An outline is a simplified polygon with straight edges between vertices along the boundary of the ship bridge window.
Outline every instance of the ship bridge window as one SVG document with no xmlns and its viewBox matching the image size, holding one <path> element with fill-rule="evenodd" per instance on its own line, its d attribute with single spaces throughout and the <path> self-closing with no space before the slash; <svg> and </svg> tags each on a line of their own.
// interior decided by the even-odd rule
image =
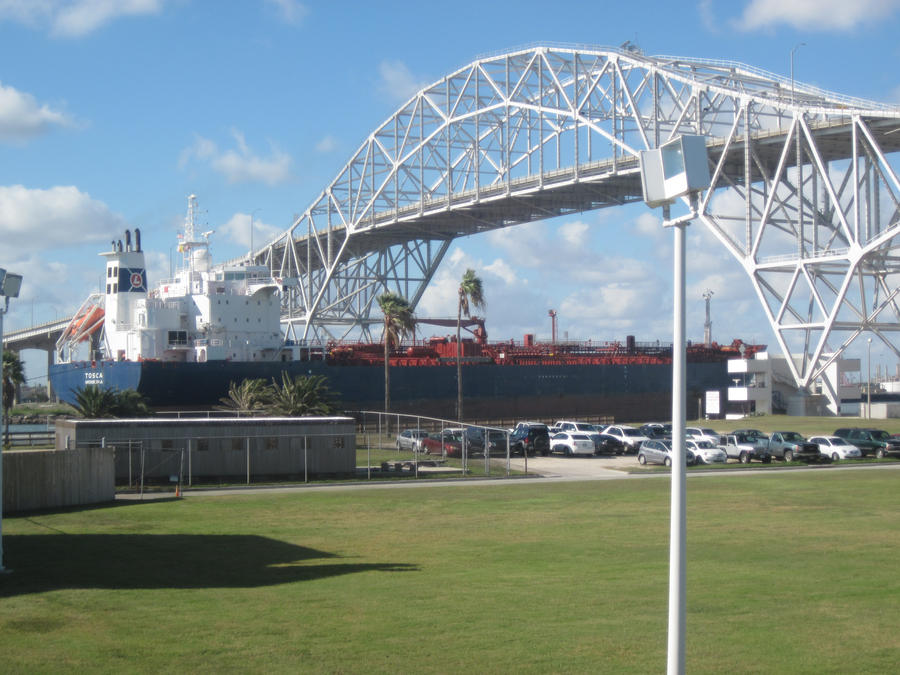
<svg viewBox="0 0 900 675">
<path fill-rule="evenodd" d="M 113 294 L 118 293 L 118 284 L 116 283 L 114 283 L 112 289 Z"/>
<path fill-rule="evenodd" d="M 108 267 L 107 270 L 107 277 L 110 278 L 113 276 L 112 273 L 112 267 Z"/>
<path fill-rule="evenodd" d="M 187 331 L 181 330 L 175 331 L 168 331 L 168 343 L 171 345 L 187 345 Z"/>
<path fill-rule="evenodd" d="M 225 281 L 241 281 L 246 279 L 246 273 L 238 271 L 226 271 L 225 274 Z"/>
<path fill-rule="evenodd" d="M 111 294 L 111 286 L 112 285 L 108 284 L 106 286 L 106 292 L 107 294 Z"/>
</svg>

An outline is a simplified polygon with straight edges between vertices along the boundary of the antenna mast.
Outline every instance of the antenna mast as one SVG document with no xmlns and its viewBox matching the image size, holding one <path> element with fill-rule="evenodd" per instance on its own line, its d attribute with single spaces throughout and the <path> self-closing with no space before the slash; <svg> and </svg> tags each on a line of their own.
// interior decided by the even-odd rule
<svg viewBox="0 0 900 675">
<path fill-rule="evenodd" d="M 710 301 L 714 291 L 707 289 L 702 296 L 705 300 L 705 306 L 706 316 L 704 326 L 704 343 L 706 347 L 711 347 L 711 330 L 712 324 L 710 316 Z"/>
</svg>

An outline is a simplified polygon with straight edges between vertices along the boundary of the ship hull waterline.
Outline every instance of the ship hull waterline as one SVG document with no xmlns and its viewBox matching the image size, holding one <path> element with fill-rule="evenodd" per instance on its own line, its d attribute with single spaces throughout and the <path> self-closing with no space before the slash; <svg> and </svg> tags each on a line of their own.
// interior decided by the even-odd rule
<svg viewBox="0 0 900 675">
<path fill-rule="evenodd" d="M 519 366 L 490 364 L 463 365 L 463 382 L 466 419 L 540 418 L 602 416 L 631 421 L 668 418 L 670 414 L 672 364 L 615 364 L 593 365 L 564 364 Z M 122 361 L 80 362 L 51 365 L 50 378 L 55 394 L 62 400 L 73 404 L 77 390 L 92 385 L 121 390 L 133 389 L 145 396 L 153 409 L 203 410 L 216 406 L 227 394 L 230 383 L 247 379 L 280 380 L 284 371 L 291 375 L 323 375 L 343 410 L 382 410 L 384 398 L 384 365 L 334 365 L 320 360 L 278 362 L 244 362 L 224 361 L 200 363 L 149 361 L 136 362 Z M 391 367 L 391 411 L 454 419 L 457 393 L 455 365 Z M 708 390 L 723 390 L 729 386 L 726 361 L 689 363 L 687 368 L 688 416 L 698 416 L 699 398 Z"/>
</svg>

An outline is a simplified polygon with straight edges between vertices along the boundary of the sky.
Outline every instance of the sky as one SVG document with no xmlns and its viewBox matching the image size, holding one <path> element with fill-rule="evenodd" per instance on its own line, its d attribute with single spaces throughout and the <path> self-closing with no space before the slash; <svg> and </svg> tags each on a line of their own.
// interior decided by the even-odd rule
<svg viewBox="0 0 900 675">
<path fill-rule="evenodd" d="M 20 298 L 13 300 L 3 328 L 12 330 L 70 315 L 101 282 L 104 261 L 97 255 L 128 228 L 141 228 L 151 284 L 167 274 L 190 194 L 198 195 L 204 229 L 213 229 L 212 254 L 220 262 L 248 251 L 252 216 L 255 245 L 283 230 L 318 197 L 369 134 L 421 88 L 484 55 L 538 42 L 617 46 L 630 40 L 646 53 L 733 60 L 787 76 L 793 49 L 795 79 L 838 93 L 900 104 L 900 0 L 708 0 L 626 3 L 575 1 L 551 7 L 544 2 L 318 2 L 309 0 L 0 0 L 0 267 L 25 275 Z M 559 335 L 572 340 L 672 340 L 671 232 L 660 227 L 659 212 L 634 204 L 533 223 L 455 240 L 416 312 L 423 317 L 456 316 L 456 288 L 464 271 L 472 267 L 484 282 L 489 337 L 521 340 L 525 332 L 550 337 L 549 308 L 558 311 Z M 713 339 L 726 343 L 735 338 L 775 346 L 775 339 L 745 275 L 698 224 L 688 234 L 687 337 L 703 340 L 704 290 L 712 290 Z M 45 357 L 26 353 L 26 374 L 31 382 L 46 377 Z M 894 371 L 894 361 L 873 348 L 873 362 Z"/>
</svg>

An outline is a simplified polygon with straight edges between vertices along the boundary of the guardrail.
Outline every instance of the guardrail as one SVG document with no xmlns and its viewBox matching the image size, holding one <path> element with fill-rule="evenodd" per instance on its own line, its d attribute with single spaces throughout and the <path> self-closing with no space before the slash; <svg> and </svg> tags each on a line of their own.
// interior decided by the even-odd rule
<svg viewBox="0 0 900 675">
<path fill-rule="evenodd" d="M 53 446 L 55 442 L 55 431 L 50 430 L 46 431 L 10 432 L 9 437 L 10 446 L 25 446 L 30 447 L 48 445 Z"/>
</svg>

